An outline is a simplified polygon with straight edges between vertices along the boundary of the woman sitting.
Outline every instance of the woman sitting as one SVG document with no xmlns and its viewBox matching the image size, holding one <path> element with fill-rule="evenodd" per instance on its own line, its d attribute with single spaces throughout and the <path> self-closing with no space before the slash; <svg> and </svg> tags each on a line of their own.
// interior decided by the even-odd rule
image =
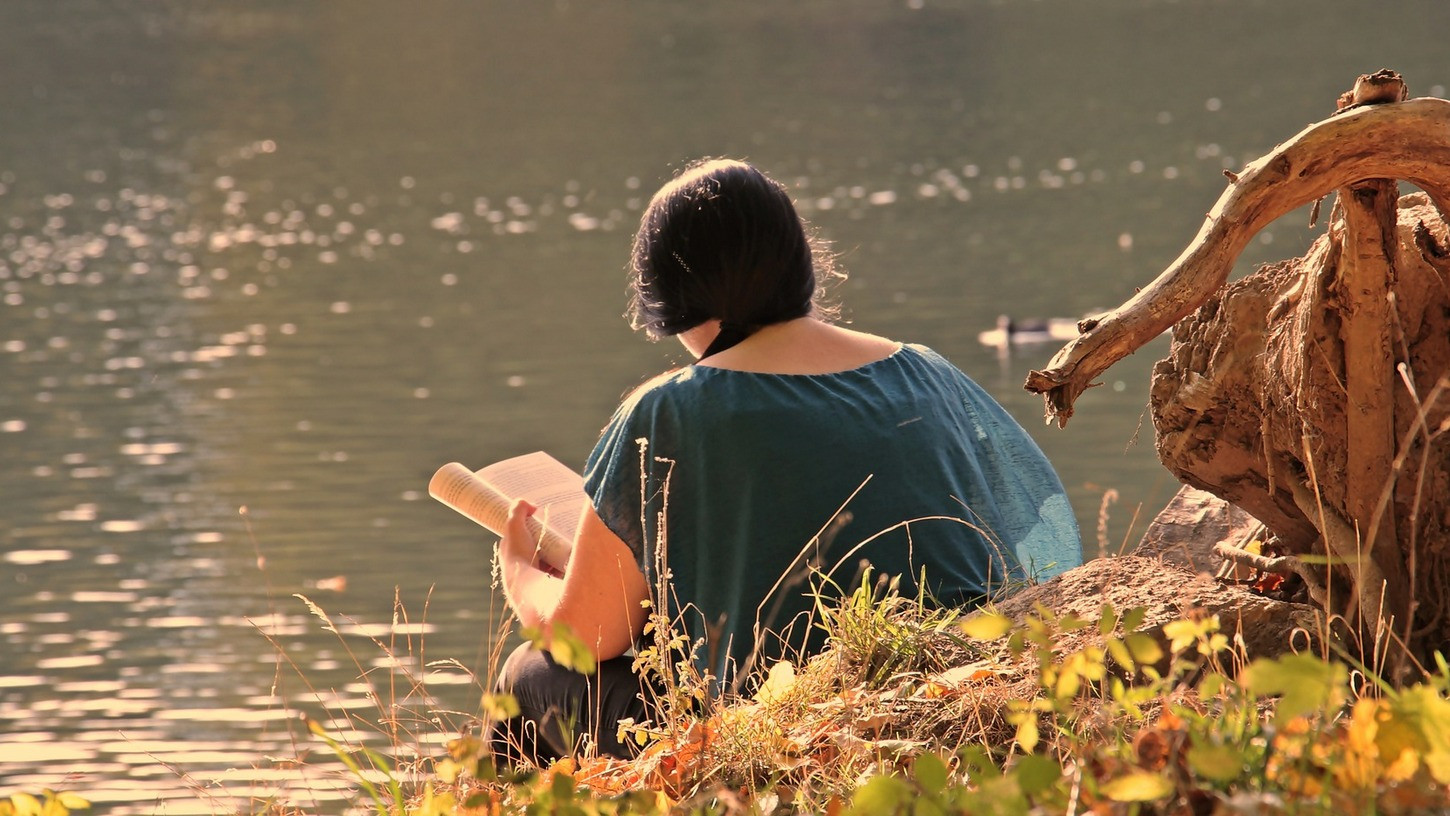
<svg viewBox="0 0 1450 816">
<path fill-rule="evenodd" d="M 520 702 L 520 716 L 495 726 L 491 741 L 503 755 L 541 762 L 575 751 L 586 734 L 602 754 L 628 755 L 615 733 L 619 718 L 649 719 L 649 694 L 624 654 L 640 638 L 653 586 L 665 575 L 670 597 L 655 599 L 701 648 L 697 657 L 724 687 L 736 687 L 753 665 L 819 651 L 822 633 L 810 623 L 814 585 L 849 587 L 862 568 L 900 578 L 901 592 L 945 606 L 970 607 L 1008 588 L 1079 564 L 1082 556 L 1075 518 L 1056 473 L 1027 433 L 979 386 L 933 350 L 835 326 L 819 303 L 821 262 L 785 188 L 747 163 L 712 160 L 687 169 L 652 197 L 633 244 L 631 317 L 653 338 L 676 336 L 698 361 L 645 383 L 619 406 L 585 465 L 585 487 L 591 502 L 562 578 L 538 570 L 524 524 L 531 507 L 517 505 L 499 549 L 504 591 L 521 624 L 546 629 L 563 623 L 599 657 L 599 671 L 588 677 L 559 666 L 545 653 L 523 645 L 506 662 L 499 685 Z"/>
</svg>

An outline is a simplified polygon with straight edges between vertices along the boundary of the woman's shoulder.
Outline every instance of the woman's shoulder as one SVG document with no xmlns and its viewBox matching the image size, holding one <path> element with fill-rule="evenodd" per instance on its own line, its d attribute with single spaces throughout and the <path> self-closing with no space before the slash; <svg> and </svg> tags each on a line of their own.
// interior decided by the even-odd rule
<svg viewBox="0 0 1450 816">
<path fill-rule="evenodd" d="M 925 344 L 910 342 L 903 342 L 900 351 L 895 357 L 907 363 L 934 370 L 940 373 L 954 377 L 966 377 L 965 373 L 943 355 Z"/>
<path fill-rule="evenodd" d="M 696 379 L 696 373 L 693 366 L 685 366 L 662 372 L 648 379 L 631 390 L 622 401 L 625 405 L 650 399 L 657 399 L 669 393 L 692 385 Z"/>
<path fill-rule="evenodd" d="M 689 402 L 702 388 L 701 378 L 712 372 L 699 370 L 696 366 L 685 366 L 657 374 L 629 391 L 621 401 L 616 411 L 616 419 L 624 417 L 656 416 L 663 412 L 672 413 L 670 406 Z"/>
</svg>

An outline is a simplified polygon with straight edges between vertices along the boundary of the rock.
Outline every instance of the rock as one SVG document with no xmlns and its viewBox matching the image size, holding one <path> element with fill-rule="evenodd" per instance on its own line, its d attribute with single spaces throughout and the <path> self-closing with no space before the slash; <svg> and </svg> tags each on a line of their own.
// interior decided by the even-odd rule
<svg viewBox="0 0 1450 816">
<path fill-rule="evenodd" d="M 1240 546 L 1252 539 L 1261 528 L 1260 523 L 1245 511 L 1206 491 L 1185 484 L 1150 524 L 1134 555 L 1156 557 L 1166 562 L 1200 572 L 1217 573 L 1223 561 L 1212 552 L 1214 545 L 1222 542 Z"/>
<path fill-rule="evenodd" d="M 1156 635 L 1167 622 L 1187 617 L 1219 615 L 1220 631 L 1230 636 L 1233 650 L 1245 661 L 1308 649 L 1318 649 L 1326 627 L 1316 607 L 1274 600 L 1255 594 L 1244 587 L 1221 583 L 1208 574 L 1155 556 L 1132 555 L 1096 559 L 1045 582 L 1025 589 L 997 604 L 996 610 L 1018 621 L 1033 613 L 1039 604 L 1059 617 L 1069 614 L 1096 621 L 1104 604 L 1109 604 L 1120 614 L 1140 606 L 1147 610 L 1142 628 Z M 1099 636 L 1096 627 L 1087 627 L 1058 641 L 1063 649 L 1074 649 Z"/>
</svg>

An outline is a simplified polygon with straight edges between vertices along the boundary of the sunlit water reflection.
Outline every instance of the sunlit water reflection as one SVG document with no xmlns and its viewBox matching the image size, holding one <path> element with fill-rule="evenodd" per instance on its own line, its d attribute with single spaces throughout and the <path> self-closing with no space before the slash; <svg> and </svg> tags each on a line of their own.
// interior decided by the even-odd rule
<svg viewBox="0 0 1450 816">
<path fill-rule="evenodd" d="M 934 346 L 970 371 L 1032 429 L 1062 473 L 1094 551 L 1103 496 L 1115 491 L 1102 539 L 1115 552 L 1175 488 L 1154 462 L 1144 413 L 1148 370 L 1163 341 L 1113 368 L 1063 433 L 1039 427 L 1040 401 L 1019 386 L 1053 346 L 997 354 L 976 341 L 1000 314 L 1071 317 L 1120 302 L 1177 254 L 1233 169 L 1322 115 L 1355 74 L 1388 65 L 1405 72 L 1414 92 L 1444 95 L 1443 5 L 1426 0 L 1377 31 L 1329 37 L 1357 4 L 1112 2 L 800 3 L 788 9 L 516 7 L 279 6 L 259 0 L 221 6 L 76 2 L 0 5 L 0 49 L 25 68 L 0 75 L 7 125 L 0 129 L 0 727 L 0 791 L 76 788 L 109 813 L 214 813 L 280 799 L 335 812 L 356 787 L 301 715 L 346 744 L 380 747 L 403 763 L 439 753 L 449 734 L 470 726 L 498 639 L 486 538 L 425 496 L 426 478 L 441 461 L 483 462 L 543 447 L 578 465 L 619 394 L 683 354 L 633 338 L 619 318 L 627 240 L 647 194 L 685 159 L 704 154 L 746 155 L 785 179 L 852 275 L 840 293 L 857 326 Z M 1309 239 L 1297 215 L 1260 236 L 1245 263 L 1295 255 Z M 1272 33 L 1303 28 L 1302 46 Z"/>
</svg>

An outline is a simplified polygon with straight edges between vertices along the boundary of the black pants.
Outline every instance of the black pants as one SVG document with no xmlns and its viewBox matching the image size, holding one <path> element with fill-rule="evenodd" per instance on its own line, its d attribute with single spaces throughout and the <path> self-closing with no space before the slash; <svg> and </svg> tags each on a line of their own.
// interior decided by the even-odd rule
<svg viewBox="0 0 1450 816">
<path fill-rule="evenodd" d="M 557 664 L 550 655 L 526 643 L 516 649 L 504 663 L 497 690 L 514 696 L 522 712 L 515 718 L 491 724 L 486 738 L 497 757 L 512 764 L 531 763 L 543 767 L 562 757 L 577 755 L 587 738 L 598 754 L 627 759 L 639 750 L 635 743 L 618 739 L 617 721 L 628 718 L 640 723 L 651 716 L 647 701 L 654 699 L 648 685 L 631 669 L 633 657 L 623 656 L 600 662 L 594 675 L 584 675 Z"/>
</svg>

